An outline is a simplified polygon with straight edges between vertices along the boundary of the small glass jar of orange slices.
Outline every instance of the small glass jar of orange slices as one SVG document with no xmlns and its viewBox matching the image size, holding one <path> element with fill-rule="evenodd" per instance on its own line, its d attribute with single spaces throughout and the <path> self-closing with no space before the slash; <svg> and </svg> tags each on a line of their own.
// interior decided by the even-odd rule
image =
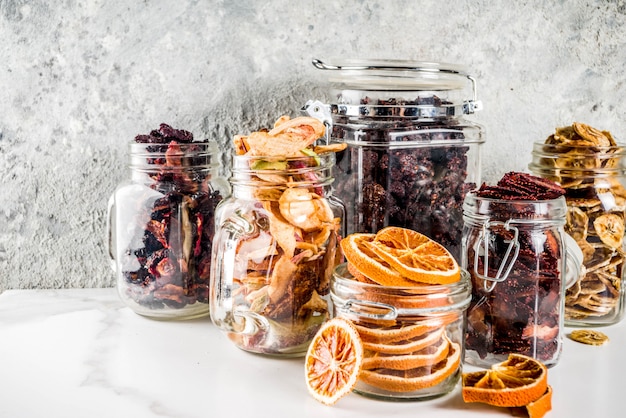
<svg viewBox="0 0 626 418">
<path fill-rule="evenodd" d="M 332 197 L 332 179 L 330 172 L 334 162 L 334 147 L 313 144 L 324 135 L 324 125 L 316 119 L 304 117 L 292 119 L 285 117 L 278 120 L 273 129 L 235 137 L 235 152 L 232 163 L 231 196 L 220 203 L 216 210 L 216 231 L 213 243 L 209 304 L 211 318 L 236 346 L 247 351 L 276 356 L 304 356 L 310 341 L 320 327 L 329 317 L 328 299 L 330 278 L 334 268 L 339 262 L 338 238 L 342 231 L 343 205 Z"/>
<path fill-rule="evenodd" d="M 451 391 L 459 381 L 461 370 L 464 318 L 471 294 L 469 278 L 446 249 L 442 245 L 415 231 L 398 227 L 385 227 L 376 234 L 360 233 L 351 234 L 340 242 L 347 262 L 336 267 L 331 282 L 331 298 L 333 305 L 333 315 L 351 321 L 358 332 L 363 345 L 363 358 L 354 391 L 365 396 L 394 400 L 425 400 L 443 395 Z"/>
</svg>

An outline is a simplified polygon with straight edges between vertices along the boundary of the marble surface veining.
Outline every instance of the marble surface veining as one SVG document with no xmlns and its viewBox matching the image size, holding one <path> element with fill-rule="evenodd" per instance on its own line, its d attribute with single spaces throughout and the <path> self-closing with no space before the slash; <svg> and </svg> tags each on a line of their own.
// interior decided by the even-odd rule
<svg viewBox="0 0 626 418">
<path fill-rule="evenodd" d="M 308 395 L 304 379 L 303 359 L 280 359 L 250 354 L 236 348 L 208 319 L 177 322 L 161 322 L 140 317 L 122 305 L 113 289 L 65 289 L 61 290 L 9 290 L 0 295 L 0 418 L 76 418 L 123 417 L 146 418 L 265 417 L 279 418 L 308 417 L 353 418 L 394 416 L 399 418 L 421 416 L 449 418 L 495 416 L 509 416 L 508 411 L 483 405 L 463 403 L 459 386 L 451 393 L 439 399 L 421 402 L 384 402 L 349 393 L 331 408 L 321 404 Z M 623 417 L 622 383 L 626 370 L 623 348 L 626 344 L 626 323 L 601 329 L 610 337 L 610 343 L 601 347 L 588 346 L 565 339 L 561 361 L 549 370 L 548 382 L 554 388 L 553 409 L 547 416 L 553 418 L 603 417 L 614 418 Z"/>
</svg>

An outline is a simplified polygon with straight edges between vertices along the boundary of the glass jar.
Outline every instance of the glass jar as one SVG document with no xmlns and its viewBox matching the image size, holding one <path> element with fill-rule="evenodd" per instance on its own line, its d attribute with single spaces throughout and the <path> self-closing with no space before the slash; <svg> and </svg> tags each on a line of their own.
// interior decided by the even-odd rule
<svg viewBox="0 0 626 418">
<path fill-rule="evenodd" d="M 509 353 L 523 354 L 541 361 L 549 367 L 558 362 L 562 348 L 563 332 L 563 301 L 566 282 L 567 245 L 564 230 L 566 206 L 564 197 L 548 200 L 506 200 L 478 197 L 475 192 L 469 192 L 464 203 L 463 256 L 461 264 L 471 274 L 472 288 L 472 299 L 467 312 L 467 325 L 465 343 L 465 363 L 485 367 L 507 360 Z M 580 257 L 576 252 L 576 244 L 569 241 L 572 248 L 569 276 L 571 284 L 578 278 Z"/>
<path fill-rule="evenodd" d="M 210 273 L 210 261 L 214 228 L 213 220 L 215 208 L 222 197 L 228 194 L 228 184 L 219 174 L 219 153 L 215 143 L 194 142 L 188 143 L 154 144 L 130 143 L 130 179 L 119 185 L 109 200 L 108 214 L 109 252 L 112 267 L 116 272 L 117 288 L 122 301 L 138 314 L 157 319 L 188 319 L 209 315 L 208 296 Z"/>
<path fill-rule="evenodd" d="M 447 394 L 455 388 L 460 379 L 463 344 L 463 327 L 466 309 L 470 299 L 470 281 L 466 271 L 462 271 L 460 281 L 447 285 L 418 285 L 410 287 L 392 287 L 366 283 L 355 280 L 343 263 L 335 269 L 331 283 L 331 296 L 333 307 L 333 316 L 346 318 L 356 326 L 364 345 L 364 358 L 360 375 L 353 390 L 357 393 L 370 397 L 393 400 L 426 400 Z"/>
<path fill-rule="evenodd" d="M 462 204 L 466 193 L 480 184 L 480 147 L 484 140 L 484 130 L 480 125 L 466 120 L 464 116 L 479 110 L 481 104 L 477 101 L 475 80 L 460 67 L 454 65 L 406 61 L 346 61 L 330 64 L 315 59 L 313 63 L 319 69 L 328 70 L 330 87 L 328 104 L 308 101 L 304 110 L 332 125 L 330 141 L 347 143 L 348 148 L 338 154 L 334 175 L 337 181 L 335 195 L 343 201 L 354 203 L 346 207 L 347 233 L 364 232 L 374 233 L 386 226 L 399 226 L 415 230 L 444 245 L 458 261 L 460 257 L 460 246 L 462 230 Z"/>
<path fill-rule="evenodd" d="M 329 315 L 327 307 L 330 278 L 340 256 L 338 249 L 338 236 L 342 233 L 343 205 L 332 196 L 332 183 L 331 170 L 335 160 L 333 152 L 318 155 L 287 158 L 249 156 L 241 155 L 233 156 L 231 184 L 233 191 L 232 196 L 219 205 L 216 214 L 216 233 L 214 241 L 210 298 L 212 320 L 236 346 L 247 351 L 278 356 L 304 356 L 312 338 Z"/>
<path fill-rule="evenodd" d="M 626 150 L 623 145 L 611 146 L 575 147 L 566 145 L 535 143 L 532 152 L 533 158 L 529 167 L 534 174 L 556 181 L 566 190 L 567 216 L 565 230 L 579 245 L 584 256 L 584 271 L 577 282 L 567 290 L 565 301 L 565 323 L 569 326 L 595 326 L 615 324 L 623 319 L 624 313 L 626 276 L 625 261 L 624 231 L 626 203 L 626 190 L 623 186 L 626 172 Z"/>
</svg>

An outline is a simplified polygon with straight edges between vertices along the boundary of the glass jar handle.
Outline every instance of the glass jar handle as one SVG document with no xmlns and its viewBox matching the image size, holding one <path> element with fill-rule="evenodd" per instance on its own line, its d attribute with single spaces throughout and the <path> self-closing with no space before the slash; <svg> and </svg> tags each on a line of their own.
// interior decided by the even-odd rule
<svg viewBox="0 0 626 418">
<path fill-rule="evenodd" d="M 511 220 L 504 222 L 497 221 L 485 222 L 476 245 L 476 249 L 474 259 L 474 274 L 484 281 L 484 287 L 487 292 L 491 292 L 495 288 L 496 284 L 502 282 L 507 279 L 518 256 L 520 247 L 518 238 L 519 234 L 518 228 L 514 226 L 510 225 Z M 504 240 L 504 242 L 509 244 L 495 277 L 489 277 L 489 239 L 488 239 L 490 228 L 495 225 L 501 226 L 508 231 L 513 231 L 514 237 L 509 240 Z M 479 272 L 478 269 L 481 245 L 483 254 L 483 273 Z"/>
<path fill-rule="evenodd" d="M 107 209 L 105 233 L 106 233 L 105 239 L 107 254 L 109 258 L 109 264 L 112 270 L 116 272 L 116 261 L 115 257 L 116 247 L 114 241 L 114 236 L 115 222 L 113 218 L 115 211 L 115 196 L 113 193 L 108 200 Z"/>
<path fill-rule="evenodd" d="M 346 301 L 345 305 L 339 308 L 342 312 L 361 317 L 378 320 L 395 320 L 398 316 L 398 311 L 394 306 L 379 302 L 371 301 L 366 301 L 351 299 Z M 370 313 L 366 311 L 384 311 L 381 313 Z"/>
<path fill-rule="evenodd" d="M 210 316 L 215 324 L 224 331 L 249 335 L 253 335 L 266 330 L 269 326 L 266 319 L 261 316 L 242 307 L 234 306 L 233 293 L 235 263 L 236 253 L 240 239 L 255 229 L 243 216 L 235 215 L 218 226 L 213 241 L 213 250 L 211 268 L 210 293 Z"/>
</svg>

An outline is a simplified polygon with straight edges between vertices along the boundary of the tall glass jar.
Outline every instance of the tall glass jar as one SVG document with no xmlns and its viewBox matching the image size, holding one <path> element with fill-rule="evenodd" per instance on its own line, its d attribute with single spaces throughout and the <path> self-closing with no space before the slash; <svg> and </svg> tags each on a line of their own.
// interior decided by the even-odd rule
<svg viewBox="0 0 626 418">
<path fill-rule="evenodd" d="M 505 200 L 480 197 L 471 191 L 466 197 L 464 205 L 463 256 L 461 264 L 470 272 L 472 283 L 472 299 L 467 312 L 467 325 L 465 343 L 465 363 L 486 367 L 507 359 L 510 352 L 530 356 L 550 366 L 557 363 L 561 353 L 563 336 L 563 298 L 566 280 L 566 241 L 564 230 L 566 206 L 564 197 L 548 200 Z M 572 263 L 571 276 L 577 277 L 576 263 Z"/>
<path fill-rule="evenodd" d="M 577 242 L 584 255 L 584 271 L 577 282 L 567 290 L 565 301 L 565 324 L 573 326 L 595 326 L 615 324 L 624 318 L 626 274 L 626 248 L 624 243 L 626 204 L 626 189 L 624 185 L 626 170 L 626 150 L 623 145 L 580 147 L 570 145 L 535 143 L 532 152 L 533 158 L 529 167 L 534 174 L 550 179 L 558 183 L 566 190 L 567 218 L 565 229 Z"/>
<path fill-rule="evenodd" d="M 209 315 L 208 296 L 210 273 L 210 261 L 214 228 L 213 218 L 215 208 L 223 196 L 228 195 L 228 184 L 220 175 L 219 151 L 214 143 L 201 142 L 160 144 L 130 143 L 130 179 L 119 185 L 109 200 L 109 252 L 112 267 L 116 272 L 118 292 L 123 302 L 138 314 L 157 319 L 188 319 Z"/>
<path fill-rule="evenodd" d="M 452 391 L 460 380 L 463 353 L 463 329 L 466 309 L 470 300 L 470 281 L 466 271 L 462 271 L 460 281 L 446 285 L 384 286 L 357 281 L 349 272 L 346 264 L 341 264 L 335 270 L 331 283 L 331 297 L 333 304 L 333 316 L 346 318 L 356 326 L 364 346 L 364 361 L 354 391 L 365 396 L 391 400 L 427 400 L 444 395 Z"/>
<path fill-rule="evenodd" d="M 327 302 L 332 271 L 339 260 L 338 237 L 343 230 L 344 206 L 332 196 L 332 185 L 331 169 L 335 161 L 333 152 L 318 155 L 286 158 L 233 155 L 231 184 L 233 191 L 231 197 L 219 204 L 216 214 L 216 232 L 213 249 L 210 297 L 211 317 L 214 323 L 223 330 L 236 346 L 247 351 L 278 356 L 304 356 L 312 338 L 329 315 Z"/>
<path fill-rule="evenodd" d="M 480 183 L 480 147 L 485 137 L 483 127 L 463 118 L 481 108 L 476 98 L 476 81 L 460 67 L 455 65 L 406 61 L 366 61 L 358 60 L 337 62 L 330 64 L 315 60 L 313 65 L 329 72 L 329 103 L 309 102 L 304 108 L 309 114 L 322 118 L 332 127 L 330 141 L 348 143 L 347 149 L 338 154 L 334 175 L 337 180 L 335 195 L 345 202 L 353 202 L 346 207 L 347 233 L 362 232 L 374 233 L 386 226 L 401 226 L 418 231 L 442 244 L 459 260 L 462 229 L 462 204 L 466 193 Z"/>
</svg>

